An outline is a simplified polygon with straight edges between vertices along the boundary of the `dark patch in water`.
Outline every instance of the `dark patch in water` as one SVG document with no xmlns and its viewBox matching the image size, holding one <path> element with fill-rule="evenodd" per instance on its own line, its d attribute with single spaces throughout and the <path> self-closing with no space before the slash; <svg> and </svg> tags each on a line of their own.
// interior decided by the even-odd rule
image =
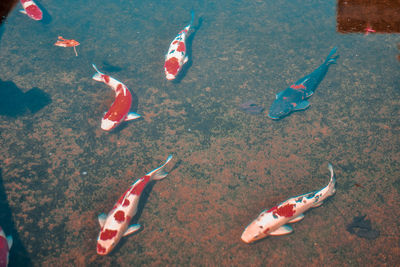
<svg viewBox="0 0 400 267">
<path fill-rule="evenodd" d="M 346 228 L 349 233 L 357 235 L 359 237 L 364 238 L 370 240 L 376 239 L 380 234 L 381 233 L 377 230 L 372 229 L 371 222 L 369 219 L 365 219 L 366 215 L 360 215 L 362 216 L 357 216 L 353 218 L 353 222 L 349 224 L 348 224 Z"/>
<path fill-rule="evenodd" d="M 264 111 L 264 107 L 261 106 L 256 104 L 255 102 L 250 100 L 251 101 L 248 101 L 239 105 L 239 108 L 243 111 L 249 114 L 256 115 L 261 113 Z"/>
<path fill-rule="evenodd" d="M 45 92 L 36 87 L 35 87 L 27 91 L 24 95 L 24 100 L 26 107 L 32 112 L 30 113 L 35 113 L 47 105 L 51 103 L 51 99 L 49 95 Z"/>
<path fill-rule="evenodd" d="M 9 81 L 4 82 L 0 80 L 0 115 L 5 115 L 15 117 L 25 114 L 27 108 L 33 113 L 35 113 L 50 103 L 51 103 L 51 99 L 49 95 L 40 89 L 35 87 L 31 89 L 25 93 L 19 88 L 13 82 Z"/>
<path fill-rule="evenodd" d="M 106 72 L 118 72 L 122 70 L 122 68 L 118 66 L 110 64 L 109 62 L 104 60 L 103 62 L 102 60 L 103 67 L 101 69 Z"/>
</svg>

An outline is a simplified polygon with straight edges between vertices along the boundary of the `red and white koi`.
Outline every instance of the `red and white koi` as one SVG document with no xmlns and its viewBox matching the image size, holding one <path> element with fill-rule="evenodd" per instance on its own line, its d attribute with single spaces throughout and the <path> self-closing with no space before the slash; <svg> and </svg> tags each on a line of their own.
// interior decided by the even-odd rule
<svg viewBox="0 0 400 267">
<path fill-rule="evenodd" d="M 0 267 L 6 267 L 8 264 L 9 256 L 9 252 L 11 248 L 13 241 L 12 236 L 6 236 L 1 226 L 0 227 Z"/>
<path fill-rule="evenodd" d="M 186 37 L 193 23 L 194 17 L 194 13 L 192 10 L 191 15 L 191 20 L 189 24 L 182 30 L 178 34 L 175 38 L 171 43 L 168 51 L 165 57 L 165 61 L 164 68 L 167 81 L 168 80 L 174 80 L 182 68 L 182 67 L 188 60 L 186 53 Z"/>
<path fill-rule="evenodd" d="M 164 171 L 165 166 L 169 163 L 173 155 L 169 155 L 165 163 L 159 167 L 148 173 L 143 177 L 139 179 L 129 187 L 129 188 L 120 198 L 109 213 L 106 216 L 104 213 L 99 215 L 99 221 L 101 228 L 101 230 L 97 240 L 97 253 L 100 255 L 106 255 L 115 247 L 122 237 L 133 233 L 139 230 L 140 226 L 141 225 L 135 224 L 128 226 L 132 217 L 136 214 L 140 196 L 148 183 L 154 180 L 160 180 L 166 177 L 168 173 Z"/>
<path fill-rule="evenodd" d="M 20 10 L 20 12 L 27 15 L 31 18 L 35 20 L 42 20 L 43 16 L 43 14 L 41 10 L 33 0 L 20 0 L 20 2 L 22 5 L 24 9 L 25 10 Z"/>
<path fill-rule="evenodd" d="M 331 174 L 330 181 L 327 186 L 318 191 L 314 191 L 309 193 L 293 197 L 266 211 L 261 212 L 257 218 L 247 226 L 242 235 L 241 238 L 244 242 L 249 243 L 256 241 L 270 235 L 283 235 L 291 233 L 293 229 L 285 223 L 294 223 L 299 221 L 304 218 L 304 212 L 311 208 L 320 207 L 325 199 L 331 196 L 335 193 L 335 188 L 336 180 L 334 174 L 332 164 L 327 164 Z"/>
<path fill-rule="evenodd" d="M 101 123 L 101 128 L 104 130 L 109 131 L 113 129 L 117 126 L 124 121 L 128 121 L 136 119 L 140 117 L 140 115 L 134 112 L 130 112 L 132 101 L 132 97 L 131 93 L 128 88 L 124 84 L 113 78 L 99 71 L 93 63 L 92 65 L 96 72 L 93 76 L 93 79 L 104 83 L 112 88 L 115 92 L 115 100 L 108 111 L 103 117 Z"/>
</svg>

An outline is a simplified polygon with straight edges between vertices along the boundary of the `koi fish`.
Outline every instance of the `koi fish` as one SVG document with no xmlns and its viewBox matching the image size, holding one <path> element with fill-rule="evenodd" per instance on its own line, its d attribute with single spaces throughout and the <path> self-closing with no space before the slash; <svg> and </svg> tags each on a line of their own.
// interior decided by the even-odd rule
<svg viewBox="0 0 400 267">
<path fill-rule="evenodd" d="M 283 235 L 291 233 L 293 229 L 285 223 L 294 223 L 299 221 L 304 218 L 304 212 L 312 208 L 318 207 L 323 204 L 323 201 L 335 193 L 335 186 L 336 180 L 334 174 L 332 164 L 327 164 L 331 174 L 330 181 L 327 186 L 319 190 L 293 197 L 266 211 L 261 212 L 259 216 L 245 228 L 241 238 L 244 242 L 249 243 L 262 239 L 269 235 Z"/>
<path fill-rule="evenodd" d="M 35 20 L 42 20 L 43 16 L 43 14 L 41 10 L 33 0 L 20 0 L 20 2 L 22 5 L 24 9 L 22 10 L 20 10 L 20 12 L 27 15 L 31 18 Z"/>
<path fill-rule="evenodd" d="M 0 225 L 0 266 L 2 267 L 6 267 L 8 264 L 9 256 L 9 252 L 11 248 L 13 241 L 12 237 L 11 235 L 6 237 L 4 232 Z"/>
<path fill-rule="evenodd" d="M 100 255 L 106 255 L 115 247 L 122 237 L 134 233 L 140 229 L 140 225 L 136 224 L 128 226 L 132 217 L 136 214 L 140 196 L 148 183 L 154 180 L 160 180 L 166 177 L 168 173 L 164 171 L 164 167 L 169 163 L 173 155 L 169 155 L 165 163 L 159 167 L 148 173 L 143 177 L 139 179 L 129 187 L 129 188 L 119 199 L 112 209 L 107 215 L 103 213 L 98 217 L 101 228 L 97 241 L 97 253 Z"/>
<path fill-rule="evenodd" d="M 80 43 L 75 40 L 71 39 L 65 39 L 61 36 L 58 36 L 58 41 L 56 41 L 55 46 L 66 47 L 73 47 L 75 53 L 77 57 L 78 55 L 76 50 L 76 46 L 80 45 Z"/>
<path fill-rule="evenodd" d="M 174 80 L 178 74 L 182 67 L 188 60 L 186 53 L 186 37 L 193 23 L 194 17 L 194 13 L 192 10 L 191 15 L 191 20 L 189 24 L 182 30 L 178 34 L 175 38 L 171 43 L 168 51 L 165 57 L 165 61 L 164 68 L 167 81 L 168 80 Z"/>
<path fill-rule="evenodd" d="M 115 100 L 108 111 L 103 117 L 101 123 L 101 129 L 108 131 L 112 130 L 122 122 L 136 119 L 140 117 L 140 115 L 134 112 L 130 112 L 132 100 L 132 96 L 128 88 L 124 84 L 113 78 L 99 71 L 96 66 L 92 64 L 97 73 L 93 75 L 93 79 L 97 81 L 102 82 L 106 84 L 112 88 L 115 92 Z"/>
<path fill-rule="evenodd" d="M 331 51 L 326 59 L 323 64 L 316 69 L 310 74 L 300 79 L 288 88 L 282 91 L 276 95 L 276 99 L 273 103 L 270 109 L 268 116 L 272 119 L 277 120 L 282 118 L 294 111 L 303 110 L 307 109 L 311 105 L 306 99 L 312 96 L 314 92 L 326 74 L 331 63 L 336 63 L 337 56 L 333 57 L 337 50 L 337 47 L 334 47 Z"/>
</svg>

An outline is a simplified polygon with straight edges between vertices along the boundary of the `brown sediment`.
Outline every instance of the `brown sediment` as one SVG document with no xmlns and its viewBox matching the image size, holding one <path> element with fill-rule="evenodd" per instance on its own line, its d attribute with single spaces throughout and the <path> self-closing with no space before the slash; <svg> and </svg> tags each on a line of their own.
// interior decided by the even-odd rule
<svg viewBox="0 0 400 267">
<path fill-rule="evenodd" d="M 100 51 L 105 55 L 125 54 L 123 59 L 116 57 L 116 65 L 124 66 L 120 77 L 132 76 L 125 83 L 130 84 L 138 99 L 138 112 L 144 119 L 125 123 L 111 133 L 100 129 L 101 117 L 114 100 L 114 91 L 82 75 L 82 66 L 68 61 L 51 60 L 52 51 L 26 49 L 26 41 L 35 42 L 30 36 L 44 40 L 49 37 L 43 32 L 21 38 L 27 25 L 14 25 L 2 35 L 2 46 L 10 57 L 2 55 L 7 66 L 16 66 L 12 70 L 0 65 L 2 80 L 13 80 L 19 87 L 28 88 L 34 84 L 52 95 L 52 103 L 37 113 L 12 118 L 2 115 L 0 124 L 2 175 L 6 195 L 18 233 L 35 266 L 129 266 L 186 265 L 203 266 L 264 266 L 276 264 L 322 265 L 328 262 L 332 265 L 395 265 L 399 251 L 398 217 L 399 181 L 399 151 L 398 94 L 394 85 L 396 68 L 389 64 L 379 69 L 381 58 L 393 56 L 384 51 L 378 56 L 370 50 L 381 46 L 378 40 L 353 39 L 353 44 L 338 36 L 343 46 L 356 47 L 361 56 L 350 58 L 343 57 L 332 67 L 316 92 L 310 99 L 311 106 L 308 110 L 294 113 L 280 121 L 271 121 L 266 115 L 252 116 L 238 112 L 236 106 L 244 99 L 260 100 L 267 109 L 277 92 L 317 66 L 327 47 L 318 46 L 319 40 L 310 36 L 309 47 L 304 47 L 304 20 L 289 13 L 297 7 L 293 2 L 286 11 L 259 1 L 244 5 L 237 3 L 227 10 L 226 3 L 215 3 L 207 16 L 213 17 L 213 27 L 203 25 L 193 44 L 193 64 L 180 83 L 166 83 L 162 69 L 161 50 L 155 53 L 158 39 L 151 35 L 140 35 L 143 41 L 127 41 L 132 47 L 124 48 L 98 34 L 88 39 L 94 46 L 84 53 Z M 96 256 L 96 240 L 99 233 L 98 214 L 109 211 L 120 196 L 134 181 L 161 164 L 170 152 L 174 157 L 169 175 L 145 190 L 137 222 L 143 225 L 143 231 L 127 237 L 106 257 Z M 326 162 L 332 162 L 337 178 L 337 193 L 320 207 L 307 212 L 304 220 L 292 225 L 294 232 L 289 236 L 270 237 L 251 245 L 241 242 L 240 236 L 245 226 L 263 210 L 273 207 L 290 197 L 322 188 L 330 181 Z M 382 233 L 373 243 L 348 234 L 345 227 L 357 213 L 369 214 L 373 223 Z M 160 26 L 124 11 L 117 20 L 107 22 L 113 36 L 130 32 L 119 26 L 121 18 L 139 22 L 149 32 Z M 171 12 L 162 7 L 155 9 L 152 5 L 134 8 L 134 15 L 150 7 L 152 14 L 160 18 Z M 277 22 L 277 13 L 289 16 L 299 23 L 286 22 L 273 29 L 264 26 Z M 315 7 L 305 4 L 311 18 L 321 20 L 322 4 Z M 31 71 L 24 75 L 23 67 L 35 53 L 40 53 Z M 250 24 L 253 29 L 242 38 L 240 29 L 248 29 Z M 311 27 L 324 27 L 332 17 Z M 70 19 L 64 11 L 59 19 Z M 326 43 L 338 41 L 326 36 Z M 99 9 L 100 14 L 108 15 L 107 10 Z M 201 37 L 203 29 L 210 38 Z M 207 47 L 207 53 L 198 47 Z M 135 63 L 125 63 L 132 58 Z M 228 20 L 231 27 L 224 27 Z M 162 42 L 170 43 L 169 37 Z"/>
</svg>

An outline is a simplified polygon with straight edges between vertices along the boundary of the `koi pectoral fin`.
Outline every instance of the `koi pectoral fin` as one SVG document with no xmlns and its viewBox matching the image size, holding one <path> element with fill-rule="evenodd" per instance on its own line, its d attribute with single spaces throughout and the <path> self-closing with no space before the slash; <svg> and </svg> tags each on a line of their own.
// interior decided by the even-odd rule
<svg viewBox="0 0 400 267">
<path fill-rule="evenodd" d="M 11 235 L 7 236 L 6 238 L 9 250 L 10 249 L 11 249 L 13 243 L 13 239 Z"/>
<path fill-rule="evenodd" d="M 125 119 L 125 121 L 128 121 L 140 118 L 142 116 L 134 112 L 129 112 Z"/>
<path fill-rule="evenodd" d="M 300 214 L 300 215 L 294 218 L 287 223 L 295 223 L 303 219 L 304 218 L 304 214 Z"/>
<path fill-rule="evenodd" d="M 126 236 L 138 231 L 139 230 L 141 226 L 138 224 L 132 224 L 134 225 L 130 225 L 123 235 L 124 236 Z"/>
<path fill-rule="evenodd" d="M 280 235 L 284 235 L 289 234 L 294 231 L 293 230 L 292 227 L 287 225 L 284 225 L 282 226 L 276 230 L 268 234 L 275 236 Z"/>
<path fill-rule="evenodd" d="M 99 220 L 100 227 L 103 227 L 105 222 L 107 218 L 107 215 L 105 213 L 101 213 L 98 217 L 98 222 Z"/>
<path fill-rule="evenodd" d="M 313 208 L 315 208 L 320 206 L 325 202 L 321 201 L 320 202 L 316 202 L 313 206 Z"/>
<path fill-rule="evenodd" d="M 294 110 L 302 110 L 307 109 L 310 105 L 309 101 L 305 100 L 301 102 L 294 107 Z"/>
<path fill-rule="evenodd" d="M 283 94 L 285 90 L 282 91 L 277 94 L 276 95 L 276 99 L 280 98 Z"/>
</svg>

